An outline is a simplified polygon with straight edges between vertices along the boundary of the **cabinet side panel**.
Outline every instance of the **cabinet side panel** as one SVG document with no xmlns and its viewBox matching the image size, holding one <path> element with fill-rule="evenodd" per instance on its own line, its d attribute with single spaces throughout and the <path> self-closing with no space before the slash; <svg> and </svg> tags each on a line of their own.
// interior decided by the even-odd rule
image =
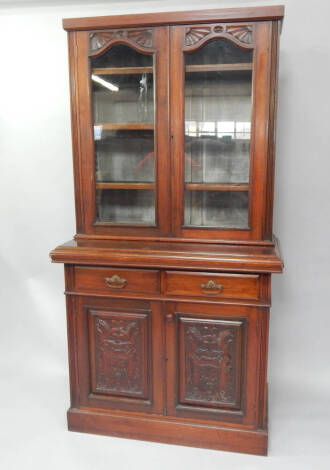
<svg viewBox="0 0 330 470">
<path fill-rule="evenodd" d="M 75 197 L 76 221 L 76 227 L 77 233 L 83 233 L 85 225 L 84 222 L 84 202 L 81 184 L 81 175 L 80 173 L 81 165 L 80 161 L 81 157 L 81 141 L 79 121 L 80 121 L 80 105 L 78 91 L 78 72 L 77 49 L 77 43 L 76 39 L 77 33 L 73 32 L 68 32 L 68 39 L 69 64 L 70 82 L 70 92 L 71 114 L 71 125 L 72 143 L 74 179 Z"/>
<path fill-rule="evenodd" d="M 270 84 L 269 123 L 268 154 L 267 169 L 266 207 L 266 212 L 264 232 L 264 238 L 271 240 L 272 236 L 273 209 L 274 187 L 275 160 L 276 138 L 276 128 L 277 106 L 278 84 L 279 52 L 279 40 L 281 23 L 275 20 L 272 24 L 271 49 L 271 59 Z"/>
<path fill-rule="evenodd" d="M 252 152 L 252 173 L 253 177 L 252 194 L 253 205 L 252 208 L 252 218 L 255 222 L 255 239 L 264 240 L 263 228 L 266 215 L 266 200 L 267 180 L 268 154 L 269 124 L 270 126 L 269 117 L 270 95 L 269 95 L 271 75 L 271 59 L 270 52 L 272 22 L 262 22 L 255 25 L 256 37 L 256 53 L 255 61 L 256 73 L 253 92 L 254 94 L 254 140 Z"/>
<path fill-rule="evenodd" d="M 258 421 L 260 428 L 265 429 L 267 428 L 267 374 L 268 352 L 269 324 L 269 308 L 263 308 L 258 310 L 258 330 L 259 336 L 258 340 L 259 346 L 259 363 L 258 367 L 259 375 L 258 400 Z"/>
<path fill-rule="evenodd" d="M 75 297 L 68 295 L 66 297 L 67 332 L 68 350 L 69 376 L 70 378 L 70 387 L 71 407 L 79 405 L 80 399 L 78 377 L 78 360 L 76 343 L 77 337 L 77 331 L 76 318 L 77 310 Z M 65 265 L 65 281 L 66 289 L 70 288 L 74 281 L 74 271 L 72 265 Z"/>
</svg>

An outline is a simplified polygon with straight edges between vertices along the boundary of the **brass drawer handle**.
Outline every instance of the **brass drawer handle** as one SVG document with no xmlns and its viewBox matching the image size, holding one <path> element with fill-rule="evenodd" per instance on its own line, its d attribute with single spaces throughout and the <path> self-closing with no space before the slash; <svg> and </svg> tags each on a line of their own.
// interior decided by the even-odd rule
<svg viewBox="0 0 330 470">
<path fill-rule="evenodd" d="M 209 295 L 215 295 L 221 292 L 222 290 L 222 285 L 220 284 L 216 284 L 213 280 L 209 280 L 208 282 L 204 284 L 203 282 L 201 285 L 201 289 L 202 293 Z"/>
<path fill-rule="evenodd" d="M 126 279 L 121 278 L 117 275 L 114 275 L 110 278 L 105 278 L 105 281 L 108 287 L 115 289 L 121 289 L 125 287 L 127 282 Z"/>
</svg>

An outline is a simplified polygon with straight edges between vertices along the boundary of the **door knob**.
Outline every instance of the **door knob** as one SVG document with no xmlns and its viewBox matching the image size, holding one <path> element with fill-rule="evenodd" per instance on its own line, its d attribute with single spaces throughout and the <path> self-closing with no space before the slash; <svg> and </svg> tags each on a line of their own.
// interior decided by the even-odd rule
<svg viewBox="0 0 330 470">
<path fill-rule="evenodd" d="M 166 321 L 168 322 L 172 322 L 174 319 L 174 314 L 170 313 L 166 315 Z"/>
</svg>

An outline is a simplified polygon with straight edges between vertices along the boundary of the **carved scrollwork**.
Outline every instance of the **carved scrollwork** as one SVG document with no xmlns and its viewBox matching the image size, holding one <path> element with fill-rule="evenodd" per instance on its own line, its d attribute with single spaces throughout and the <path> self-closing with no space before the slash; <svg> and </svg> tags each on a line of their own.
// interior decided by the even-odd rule
<svg viewBox="0 0 330 470">
<path fill-rule="evenodd" d="M 251 44 L 253 41 L 253 29 L 251 25 L 227 25 L 225 31 L 227 35 L 231 35 L 241 42 L 247 44 Z"/>
<path fill-rule="evenodd" d="M 90 51 L 95 52 L 107 45 L 111 41 L 122 38 L 130 41 L 136 44 L 145 48 L 151 48 L 153 41 L 153 34 L 151 29 L 123 29 L 119 30 L 113 30 L 101 31 L 90 33 Z"/>
<path fill-rule="evenodd" d="M 96 362 L 96 384 L 98 391 L 117 392 L 128 394 L 139 395 L 143 394 L 143 359 L 144 341 L 143 337 L 141 320 L 112 318 L 104 319 L 106 318 L 95 317 L 95 351 L 94 351 Z"/>
<path fill-rule="evenodd" d="M 193 325 L 187 324 L 184 329 L 185 335 L 185 354 L 186 384 L 185 399 L 205 403 L 212 402 L 218 404 L 235 403 L 235 366 L 237 359 L 235 356 L 235 343 L 237 339 L 235 328 L 226 328 L 221 325 L 211 324 L 206 324 L 202 322 Z"/>
<path fill-rule="evenodd" d="M 128 30 L 127 35 L 128 38 L 137 44 L 144 47 L 151 48 L 152 46 L 152 30 Z"/>
<path fill-rule="evenodd" d="M 187 27 L 186 30 L 185 43 L 188 47 L 195 44 L 201 40 L 206 36 L 212 33 L 211 28 L 212 27 Z"/>
<path fill-rule="evenodd" d="M 205 26 L 187 27 L 185 33 L 185 46 L 191 46 L 196 44 L 211 34 L 216 35 L 223 37 L 233 38 L 237 41 L 243 44 L 253 44 L 253 29 L 252 25 L 242 24 L 237 25 L 233 25 L 221 24 L 222 25 L 208 26 L 210 27 Z"/>
</svg>

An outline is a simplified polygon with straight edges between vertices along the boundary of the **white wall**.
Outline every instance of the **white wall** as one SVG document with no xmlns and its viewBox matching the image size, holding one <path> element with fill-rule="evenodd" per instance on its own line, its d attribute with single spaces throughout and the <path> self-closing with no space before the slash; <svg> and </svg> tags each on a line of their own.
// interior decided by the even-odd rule
<svg viewBox="0 0 330 470">
<path fill-rule="evenodd" d="M 44 2 L 0 0 L 0 45 L 1 55 L 0 78 L 0 255 L 1 285 L 0 369 L 2 402 L 6 403 L 3 417 L 13 423 L 0 442 L 5 445 L 7 468 L 18 468 L 20 454 L 11 447 L 17 436 L 24 442 L 21 452 L 25 460 L 25 468 L 32 468 L 40 446 L 30 444 L 31 430 L 41 439 L 47 423 L 52 426 L 58 417 L 58 436 L 65 436 L 64 409 L 68 404 L 64 286 L 62 265 L 50 265 L 48 253 L 55 246 L 71 238 L 75 232 L 74 215 L 66 33 L 61 28 L 62 17 L 103 15 L 107 14 L 274 4 L 266 1 L 205 1 L 202 6 L 200 0 L 152 1 L 109 2 L 105 5 L 78 1 L 63 0 Z M 330 373 L 330 310 L 327 296 L 330 288 L 330 186 L 329 182 L 330 62 L 329 19 L 330 3 L 323 0 L 285 0 L 286 13 L 281 41 L 275 211 L 274 231 L 280 239 L 286 271 L 273 279 L 273 306 L 271 314 L 269 379 L 271 390 L 270 418 L 273 423 L 271 450 L 280 460 L 267 460 L 269 468 L 283 467 L 291 460 L 300 470 L 318 462 L 321 469 L 330 433 L 321 420 L 322 413 L 329 413 Z M 240 456 L 218 458 L 225 454 L 172 447 L 131 443 L 115 439 L 115 446 L 134 449 L 138 456 L 149 455 L 149 462 L 160 467 L 162 462 L 157 460 L 161 452 L 174 462 L 195 455 L 192 465 L 208 464 L 209 468 L 219 468 L 220 463 L 226 463 L 226 468 L 258 468 L 262 461 Z M 86 448 L 82 451 L 77 437 L 67 437 L 76 450 L 70 457 L 73 468 L 90 468 Z M 114 441 L 84 436 L 82 442 L 100 447 Z M 53 456 L 54 467 L 60 463 L 60 452 L 68 452 L 67 441 L 60 441 L 61 450 Z M 138 460 L 120 468 L 138 468 L 142 461 Z M 309 433 L 317 437 L 312 453 Z M 304 429 L 301 416 L 309 419 Z M 51 447 L 51 441 L 47 440 L 42 445 Z M 86 452 L 86 459 L 76 457 Z M 289 460 L 281 461 L 284 453 Z M 57 415 L 51 414 L 55 406 Z"/>
</svg>

